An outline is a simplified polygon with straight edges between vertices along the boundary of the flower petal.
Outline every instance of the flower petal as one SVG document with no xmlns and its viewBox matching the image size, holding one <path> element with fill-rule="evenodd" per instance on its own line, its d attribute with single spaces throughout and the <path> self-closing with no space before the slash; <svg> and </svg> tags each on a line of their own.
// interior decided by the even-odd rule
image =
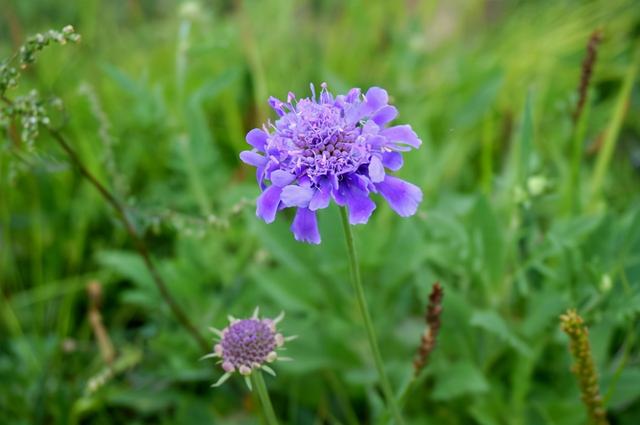
<svg viewBox="0 0 640 425">
<path fill-rule="evenodd" d="M 380 158 L 376 155 L 371 157 L 368 169 L 369 175 L 372 182 L 376 183 L 384 181 L 385 173 L 383 164 Z"/>
<path fill-rule="evenodd" d="M 378 87 L 371 87 L 367 92 L 365 96 L 367 105 L 370 112 L 372 113 L 376 111 L 384 106 L 388 104 L 388 96 L 387 91 L 383 89 Z"/>
<path fill-rule="evenodd" d="M 387 105 L 381 108 L 373 115 L 372 120 L 377 124 L 381 126 L 391 121 L 397 117 L 398 113 L 397 109 L 393 106 Z"/>
<path fill-rule="evenodd" d="M 255 128 L 248 132 L 246 136 L 246 140 L 248 144 L 249 144 L 255 148 L 260 151 L 265 151 L 265 144 L 267 140 L 267 133 L 261 129 Z"/>
<path fill-rule="evenodd" d="M 309 204 L 309 209 L 314 211 L 328 207 L 330 202 L 331 194 L 331 186 L 328 182 L 320 183 L 319 187 L 314 194 Z"/>
<path fill-rule="evenodd" d="M 385 129 L 380 132 L 381 135 L 388 138 L 391 143 L 400 143 L 408 145 L 414 148 L 418 148 L 422 143 L 415 133 L 412 129 L 410 125 L 397 125 L 399 126 L 390 127 Z"/>
<path fill-rule="evenodd" d="M 416 213 L 419 204 L 422 200 L 423 195 L 420 188 L 399 178 L 393 176 L 387 175 L 382 183 L 376 183 L 376 187 L 387 201 L 393 210 L 402 217 L 410 216 Z"/>
<path fill-rule="evenodd" d="M 341 181 L 338 190 L 334 190 L 333 193 L 334 198 L 337 204 L 342 206 L 346 205 L 348 209 L 350 224 L 363 224 L 367 222 L 371 214 L 376 207 L 375 203 L 368 197 L 368 193 L 364 191 L 357 186 L 357 183 L 350 179 Z"/>
<path fill-rule="evenodd" d="M 347 198 L 347 204 L 350 224 L 362 224 L 367 223 L 369 218 L 376 207 L 376 205 L 368 196 L 368 194 L 356 188 L 352 188 L 350 194 Z"/>
<path fill-rule="evenodd" d="M 273 171 L 270 175 L 270 179 L 273 184 L 278 186 L 283 187 L 289 184 L 295 180 L 295 175 L 283 170 L 277 170 Z"/>
<path fill-rule="evenodd" d="M 316 213 L 306 208 L 298 208 L 291 227 L 291 231 L 292 231 L 296 240 L 303 242 L 315 244 L 319 244 L 321 240 L 320 234 L 318 229 Z"/>
<path fill-rule="evenodd" d="M 391 152 L 383 152 L 382 157 L 382 162 L 385 167 L 393 171 L 397 171 L 402 167 L 403 163 L 403 159 L 402 154 L 398 152 L 393 151 Z"/>
<path fill-rule="evenodd" d="M 283 188 L 282 191 L 281 199 L 285 206 L 290 207 L 301 207 L 306 208 L 311 200 L 314 194 L 314 189 L 310 187 L 306 187 L 295 185 L 288 185 Z"/>
<path fill-rule="evenodd" d="M 283 116 L 285 113 L 283 106 L 284 108 L 284 103 L 280 100 L 272 96 L 271 95 L 268 102 L 269 104 L 279 116 Z"/>
<path fill-rule="evenodd" d="M 281 187 L 275 185 L 271 185 L 258 197 L 256 215 L 261 218 L 267 223 L 270 223 L 274 221 L 278 208 L 282 191 Z"/>
<path fill-rule="evenodd" d="M 267 158 L 253 151 L 244 151 L 240 153 L 240 159 L 247 164 L 252 166 L 259 167 L 264 166 L 267 162 Z"/>
</svg>

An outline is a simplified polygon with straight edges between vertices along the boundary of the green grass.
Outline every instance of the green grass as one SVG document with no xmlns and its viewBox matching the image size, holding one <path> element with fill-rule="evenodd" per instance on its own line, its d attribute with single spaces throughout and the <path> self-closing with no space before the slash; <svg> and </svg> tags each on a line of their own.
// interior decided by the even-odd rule
<svg viewBox="0 0 640 425">
<path fill-rule="evenodd" d="M 245 133 L 269 116 L 267 96 L 307 95 L 309 82 L 327 82 L 335 91 L 378 85 L 387 89 L 400 112 L 399 121 L 411 124 L 425 144 L 409 155 L 399 175 L 421 186 L 426 197 L 416 217 L 401 219 L 381 201 L 369 224 L 355 229 L 365 289 L 392 386 L 399 392 L 413 373 L 411 364 L 424 324 L 422 317 L 432 282 L 441 281 L 445 291 L 441 333 L 424 380 L 409 397 L 404 411 L 408 424 L 584 424 L 586 419 L 558 315 L 572 307 L 586 317 L 611 423 L 633 425 L 640 422 L 640 164 L 640 100 L 637 80 L 640 10 L 632 0 L 509 2 L 484 1 L 396 2 L 250 0 L 185 2 L 134 0 L 9 0 L 0 13 L 0 56 L 7 57 L 30 34 L 71 23 L 83 37 L 82 44 L 48 48 L 20 80 L 19 94 L 33 88 L 63 98 L 67 110 L 55 119 L 90 169 L 127 204 L 173 294 L 199 329 L 224 326 L 227 314 L 248 316 L 258 304 L 267 316 L 286 310 L 283 332 L 301 336 L 286 351 L 295 361 L 277 365 L 278 378 L 265 377 L 278 418 L 285 424 L 370 424 L 385 413 L 364 331 L 351 291 L 339 211 L 333 207 L 319 215 L 323 242 L 319 247 L 297 244 L 290 233 L 287 212 L 270 226 L 255 218 L 253 202 L 258 193 L 252 170 L 239 162 Z M 259 424 L 259 406 L 236 376 L 216 390 L 209 388 L 222 371 L 196 359 L 204 354 L 173 318 L 113 212 L 71 166 L 50 138 L 41 136 L 33 153 L 11 148 L 6 134 L 1 134 L 0 153 L 0 423 Z M 119 357 L 108 375 L 87 317 L 89 302 L 84 286 L 93 279 L 103 283 L 102 316 Z M 604 30 L 584 118 L 577 131 L 571 121 L 588 37 L 597 28 Z M 106 376 L 93 392 L 87 389 L 100 376 Z"/>
</svg>

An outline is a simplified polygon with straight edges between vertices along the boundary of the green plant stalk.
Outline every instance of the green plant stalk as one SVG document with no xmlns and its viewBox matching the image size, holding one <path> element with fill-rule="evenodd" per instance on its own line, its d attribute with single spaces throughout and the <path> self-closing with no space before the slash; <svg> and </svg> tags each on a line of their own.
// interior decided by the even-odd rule
<svg viewBox="0 0 640 425">
<path fill-rule="evenodd" d="M 483 123 L 482 132 L 481 159 L 481 179 L 483 191 L 488 195 L 490 195 L 492 190 L 493 168 L 494 133 L 495 133 L 493 118 L 491 112 L 485 119 Z"/>
<path fill-rule="evenodd" d="M 268 425 L 278 425 L 279 423 L 275 414 L 262 373 L 260 370 L 255 370 L 251 375 L 251 380 L 260 400 L 260 403 L 262 407 L 265 419 Z"/>
<path fill-rule="evenodd" d="M 125 208 L 117 199 L 88 169 L 75 151 L 60 132 L 50 126 L 46 126 L 49 133 L 66 154 L 71 162 L 80 172 L 85 179 L 92 184 L 106 202 L 113 208 L 133 243 L 136 250 L 142 258 L 145 265 L 162 297 L 178 321 L 193 338 L 204 351 L 209 350 L 210 344 L 194 325 L 169 291 L 168 287 L 152 260 L 148 249 L 142 238 L 138 233 L 128 216 Z M 0 99 L 9 105 L 13 105 L 12 101 L 0 94 Z"/>
<path fill-rule="evenodd" d="M 359 268 L 352 230 L 348 218 L 346 207 L 340 208 L 342 222 L 347 246 L 350 268 L 351 279 L 357 302 L 360 313 L 363 319 L 371 351 L 373 355 L 374 361 L 379 377 L 381 387 L 385 398 L 397 425 L 404 424 L 401 413 L 391 388 L 391 386 L 385 371 L 371 317 L 367 306 Z"/>
<path fill-rule="evenodd" d="M 591 183 L 591 209 L 595 207 L 600 198 L 605 175 L 609 166 L 622 124 L 624 118 L 626 114 L 627 104 L 640 63 L 640 46 L 636 48 L 632 65 L 630 66 L 624 79 L 622 87 L 617 98 L 613 114 L 606 132 L 603 144 L 599 152 L 593 177 Z"/>
<path fill-rule="evenodd" d="M 588 91 L 587 98 L 584 107 L 573 129 L 572 135 L 571 152 L 570 177 L 566 190 L 567 213 L 577 213 L 581 211 L 580 196 L 581 191 L 580 188 L 580 178 L 582 163 L 582 159 L 584 154 L 583 143 L 591 110 L 591 105 L 592 91 Z"/>
</svg>

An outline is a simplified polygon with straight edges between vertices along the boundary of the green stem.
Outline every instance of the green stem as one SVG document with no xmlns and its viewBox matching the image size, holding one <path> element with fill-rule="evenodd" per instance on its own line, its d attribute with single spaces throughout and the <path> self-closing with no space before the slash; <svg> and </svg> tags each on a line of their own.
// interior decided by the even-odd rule
<svg viewBox="0 0 640 425">
<path fill-rule="evenodd" d="M 260 404 L 262 405 L 264 416 L 268 425 L 278 425 L 279 423 L 275 414 L 261 371 L 257 370 L 251 374 L 251 380 L 260 400 Z"/>
<path fill-rule="evenodd" d="M 363 319 L 370 347 L 374 358 L 374 362 L 378 373 L 381 387 L 385 398 L 396 423 L 400 425 L 404 423 L 399 408 L 392 391 L 387 375 L 386 375 L 370 314 L 367 306 L 359 269 L 356 251 L 354 244 L 353 234 L 349 223 L 347 210 L 343 207 L 341 210 L 341 217 L 347 245 L 350 266 L 351 278 L 359 310 Z"/>
<path fill-rule="evenodd" d="M 591 183 L 591 205 L 592 209 L 596 207 L 601 195 L 602 187 L 604 183 L 605 175 L 609 167 L 620 130 L 627 111 L 627 104 L 631 95 L 636 75 L 640 66 L 640 44 L 636 49 L 633 61 L 624 78 L 622 87 L 618 95 L 612 117 L 607 128 L 602 146 L 600 149 Z"/>
</svg>

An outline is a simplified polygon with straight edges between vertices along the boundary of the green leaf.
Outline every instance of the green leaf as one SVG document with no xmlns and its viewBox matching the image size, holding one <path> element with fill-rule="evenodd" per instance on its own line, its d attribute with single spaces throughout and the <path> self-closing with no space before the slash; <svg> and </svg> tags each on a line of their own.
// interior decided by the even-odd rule
<svg viewBox="0 0 640 425">
<path fill-rule="evenodd" d="M 622 409 L 626 406 L 634 404 L 640 397 L 640 367 L 628 367 L 621 373 L 608 405 L 613 409 Z M 604 384 L 602 388 L 607 388 Z"/>
<path fill-rule="evenodd" d="M 472 364 L 467 362 L 461 362 L 437 371 L 436 384 L 432 394 L 433 400 L 449 400 L 463 395 L 484 393 L 489 390 L 489 384 L 481 371 Z"/>
<path fill-rule="evenodd" d="M 495 335 L 508 344 L 522 355 L 529 357 L 531 354 L 531 350 L 529 346 L 512 332 L 504 320 L 495 311 L 476 311 L 472 316 L 470 322 L 472 326 L 475 326 Z"/>
</svg>

